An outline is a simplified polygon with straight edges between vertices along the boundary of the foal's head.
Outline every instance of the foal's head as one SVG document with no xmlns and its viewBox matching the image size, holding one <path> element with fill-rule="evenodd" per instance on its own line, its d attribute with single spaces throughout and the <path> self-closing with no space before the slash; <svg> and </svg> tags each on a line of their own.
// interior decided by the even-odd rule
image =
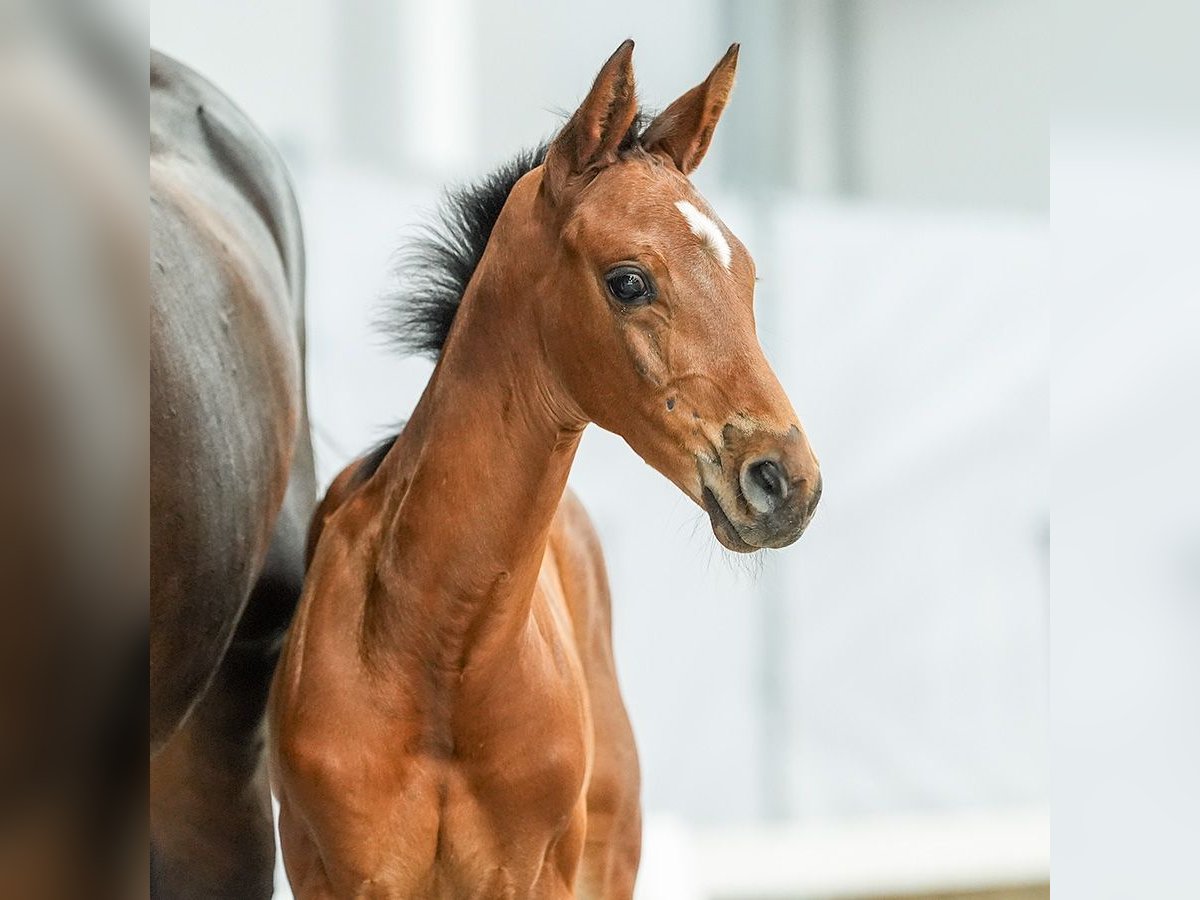
<svg viewBox="0 0 1200 900">
<path fill-rule="evenodd" d="M 632 41 L 626 41 L 604 65 L 586 99 L 543 153 L 525 157 L 481 185 L 455 195 L 446 235 L 424 246 L 425 284 L 410 301 L 408 343 L 435 351 L 454 336 L 452 321 L 503 313 L 506 326 L 484 332 L 534 331 L 547 369 L 572 420 L 590 420 L 623 437 L 633 449 L 707 511 L 718 539 L 728 548 L 743 552 L 792 544 L 807 526 L 822 490 L 819 467 L 792 406 L 763 355 L 757 339 L 753 311 L 756 267 L 748 252 L 691 184 L 688 176 L 702 160 L 733 85 L 737 56 L 735 44 L 702 83 L 684 94 L 646 126 L 638 115 L 632 66 Z M 470 278 L 473 286 L 491 280 L 504 286 L 484 303 L 456 305 Z"/>
<path fill-rule="evenodd" d="M 820 470 L 797 416 L 759 346 L 754 318 L 755 265 L 748 251 L 691 185 L 688 176 L 702 160 L 733 85 L 738 49 L 735 44 L 702 83 L 682 95 L 638 134 L 631 42 L 627 40 L 605 64 L 585 100 L 550 146 L 542 170 L 539 195 L 559 237 L 553 282 L 561 288 L 544 296 L 543 337 L 552 366 L 585 416 L 624 438 L 634 450 L 709 512 L 715 534 L 727 548 L 744 552 L 788 545 L 801 536 L 822 492 Z"/>
</svg>

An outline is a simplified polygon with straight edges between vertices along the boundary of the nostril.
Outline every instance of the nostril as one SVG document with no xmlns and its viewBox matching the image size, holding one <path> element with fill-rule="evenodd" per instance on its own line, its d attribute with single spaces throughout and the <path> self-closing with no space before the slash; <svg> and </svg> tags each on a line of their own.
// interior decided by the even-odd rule
<svg viewBox="0 0 1200 900">
<path fill-rule="evenodd" d="M 762 459 L 749 463 L 743 467 L 741 483 L 743 494 L 748 503 L 759 513 L 767 513 L 773 511 L 788 495 L 788 485 L 785 472 L 779 463 L 770 459 Z"/>
<path fill-rule="evenodd" d="M 770 459 L 755 464 L 751 468 L 751 477 L 765 492 L 774 497 L 783 498 L 786 494 L 787 488 L 779 465 Z"/>
</svg>

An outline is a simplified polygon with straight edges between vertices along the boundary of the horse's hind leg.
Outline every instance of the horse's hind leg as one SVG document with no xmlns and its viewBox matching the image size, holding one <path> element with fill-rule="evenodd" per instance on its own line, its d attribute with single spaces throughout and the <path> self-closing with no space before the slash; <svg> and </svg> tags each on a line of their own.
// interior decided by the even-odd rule
<svg viewBox="0 0 1200 900">
<path fill-rule="evenodd" d="M 263 647 L 235 640 L 205 696 L 184 725 L 151 762 L 152 897 L 157 898 L 265 898 L 271 896 L 274 853 L 271 807 L 263 757 L 262 713 L 274 659 Z"/>
<path fill-rule="evenodd" d="M 152 860 L 151 893 L 154 898 L 267 898 L 273 894 L 274 831 L 264 749 L 264 716 L 268 692 L 282 638 L 298 600 L 303 575 L 302 552 L 307 515 L 303 490 L 289 491 L 289 500 L 281 513 L 265 568 L 248 602 L 230 646 L 210 686 L 192 714 L 151 763 L 151 826 Z"/>
</svg>

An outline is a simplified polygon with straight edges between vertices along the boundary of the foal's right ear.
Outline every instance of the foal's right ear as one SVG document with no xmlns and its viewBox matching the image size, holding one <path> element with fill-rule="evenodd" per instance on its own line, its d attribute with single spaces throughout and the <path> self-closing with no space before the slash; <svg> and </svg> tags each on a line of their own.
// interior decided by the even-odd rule
<svg viewBox="0 0 1200 900">
<path fill-rule="evenodd" d="M 544 171 L 544 185 L 551 199 L 557 203 L 567 191 L 573 179 L 596 172 L 616 161 L 619 146 L 638 112 L 632 63 L 633 41 L 627 38 L 616 50 L 601 69 L 587 97 L 553 141 L 547 152 Z"/>
</svg>

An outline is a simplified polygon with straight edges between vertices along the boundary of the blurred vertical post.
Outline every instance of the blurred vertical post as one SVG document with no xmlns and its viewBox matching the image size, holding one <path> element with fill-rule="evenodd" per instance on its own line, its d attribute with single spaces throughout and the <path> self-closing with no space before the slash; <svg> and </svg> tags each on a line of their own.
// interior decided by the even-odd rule
<svg viewBox="0 0 1200 900">
<path fill-rule="evenodd" d="M 344 0 L 334 7 L 337 35 L 334 49 L 336 64 L 333 68 L 337 81 L 336 97 L 337 123 L 342 150 L 349 158 L 386 170 L 395 164 L 400 154 L 397 123 L 403 121 L 399 99 L 400 67 L 396 46 L 400 18 L 398 6 L 388 0 Z"/>
<path fill-rule="evenodd" d="M 424 174 L 437 178 L 460 175 L 459 168 L 472 158 L 470 80 L 473 47 L 469 4 L 464 0 L 442 0 L 436 5 L 412 0 L 349 0 L 334 7 L 338 23 L 337 62 L 339 130 L 344 153 L 350 158 L 381 171 L 407 175 Z"/>
</svg>

